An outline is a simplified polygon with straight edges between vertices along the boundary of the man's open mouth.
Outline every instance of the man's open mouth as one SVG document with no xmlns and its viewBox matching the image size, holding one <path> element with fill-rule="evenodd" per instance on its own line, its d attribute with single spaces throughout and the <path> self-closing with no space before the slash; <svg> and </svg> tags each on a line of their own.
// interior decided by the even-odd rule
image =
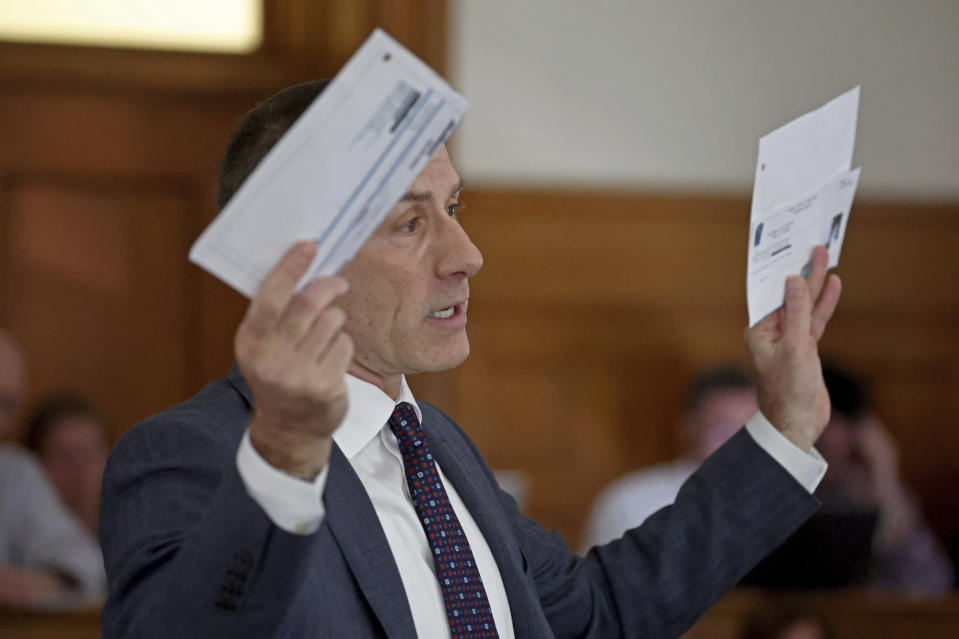
<svg viewBox="0 0 959 639">
<path fill-rule="evenodd" d="M 429 317 L 441 319 L 446 319 L 453 316 L 456 310 L 456 305 L 440 310 L 429 313 Z"/>
</svg>

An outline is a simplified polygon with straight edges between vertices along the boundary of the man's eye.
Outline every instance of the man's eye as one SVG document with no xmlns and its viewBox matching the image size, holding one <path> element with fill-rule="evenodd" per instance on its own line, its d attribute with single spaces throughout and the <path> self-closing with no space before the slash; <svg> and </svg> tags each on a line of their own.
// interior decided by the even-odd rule
<svg viewBox="0 0 959 639">
<path fill-rule="evenodd" d="M 415 232 L 419 226 L 421 222 L 420 218 L 416 217 L 405 222 L 399 227 L 401 231 L 409 233 Z"/>
<path fill-rule="evenodd" d="M 447 214 L 455 219 L 466 209 L 465 204 L 457 203 L 446 207 Z"/>
</svg>

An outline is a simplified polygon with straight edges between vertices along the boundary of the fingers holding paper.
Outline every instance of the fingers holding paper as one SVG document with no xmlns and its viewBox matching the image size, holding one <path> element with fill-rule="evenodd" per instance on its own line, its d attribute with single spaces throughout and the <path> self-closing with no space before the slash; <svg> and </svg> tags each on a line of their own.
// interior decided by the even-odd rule
<svg viewBox="0 0 959 639">
<path fill-rule="evenodd" d="M 353 354 L 353 343 L 343 329 L 346 314 L 334 303 L 348 288 L 346 281 L 338 276 L 317 278 L 297 292 L 296 285 L 309 267 L 317 249 L 313 242 L 301 242 L 291 248 L 264 281 L 251 303 L 247 313 L 236 334 L 235 349 L 238 365 L 251 390 L 254 400 L 254 419 L 250 426 L 250 439 L 259 454 L 276 468 L 310 480 L 320 472 L 328 459 L 331 436 L 342 420 L 348 406 L 344 376 Z"/>
<path fill-rule="evenodd" d="M 808 451 L 816 441 L 829 420 L 830 404 L 823 380 L 818 352 L 818 343 L 837 305 L 841 290 L 841 282 L 835 274 L 827 276 L 829 253 L 822 246 L 814 248 L 811 273 L 806 281 L 796 274 L 786 280 L 785 302 L 783 307 L 746 331 L 745 339 L 758 374 L 759 407 L 768 420 L 799 448 Z"/>
</svg>

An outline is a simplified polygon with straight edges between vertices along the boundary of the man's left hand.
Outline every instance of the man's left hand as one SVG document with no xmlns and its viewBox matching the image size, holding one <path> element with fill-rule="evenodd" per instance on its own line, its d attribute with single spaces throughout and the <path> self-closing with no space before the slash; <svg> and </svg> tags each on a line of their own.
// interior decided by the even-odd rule
<svg viewBox="0 0 959 639">
<path fill-rule="evenodd" d="M 812 269 L 807 281 L 795 274 L 787 279 L 784 306 L 746 331 L 745 339 L 758 375 L 759 409 L 777 429 L 800 449 L 808 452 L 819 437 L 829 420 L 830 410 L 829 398 L 823 380 L 818 350 L 818 344 L 840 298 L 841 282 L 836 274 L 827 277 L 829 252 L 822 246 L 815 248 L 812 259 Z"/>
</svg>

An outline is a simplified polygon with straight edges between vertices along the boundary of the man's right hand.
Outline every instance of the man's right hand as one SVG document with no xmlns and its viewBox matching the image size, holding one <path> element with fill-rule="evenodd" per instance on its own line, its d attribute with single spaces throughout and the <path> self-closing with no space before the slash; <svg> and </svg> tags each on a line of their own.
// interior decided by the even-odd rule
<svg viewBox="0 0 959 639">
<path fill-rule="evenodd" d="M 294 295 L 296 285 L 311 263 L 316 251 L 315 243 L 299 242 L 289 249 L 260 287 L 237 331 L 234 347 L 239 368 L 251 389 L 254 401 L 254 417 L 250 427 L 250 440 L 257 452 L 276 469 L 309 481 L 316 477 L 329 460 L 331 436 L 344 417 L 348 403 L 344 377 L 353 354 L 353 340 L 342 330 L 346 314 L 333 302 L 348 289 L 347 281 L 338 276 L 317 278 Z"/>
</svg>

